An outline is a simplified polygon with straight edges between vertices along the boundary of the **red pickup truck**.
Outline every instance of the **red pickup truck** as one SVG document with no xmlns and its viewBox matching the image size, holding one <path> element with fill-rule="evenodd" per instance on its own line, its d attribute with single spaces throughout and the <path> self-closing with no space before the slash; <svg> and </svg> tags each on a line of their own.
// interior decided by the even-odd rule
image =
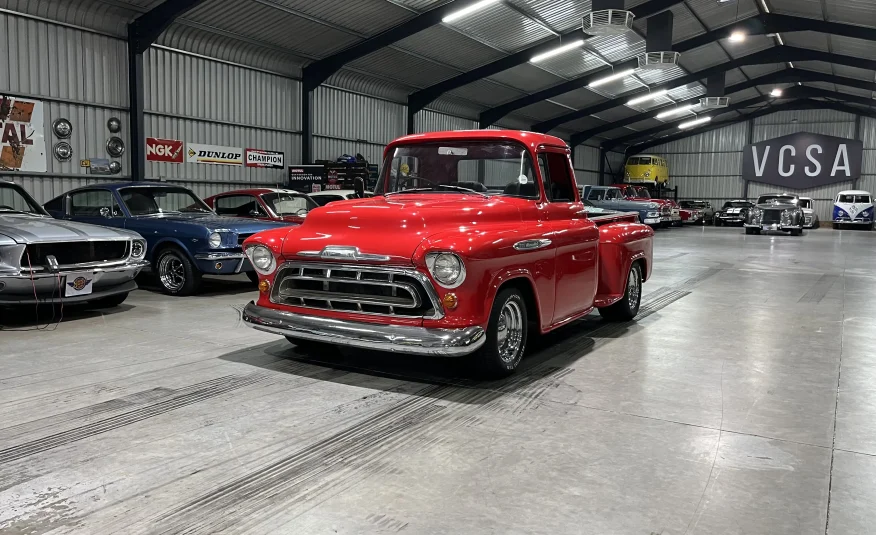
<svg viewBox="0 0 876 535">
<path fill-rule="evenodd" d="M 245 306 L 242 319 L 253 328 L 286 336 L 294 344 L 317 342 L 418 355 L 469 356 L 485 375 L 498 376 L 513 372 L 520 362 L 530 333 L 544 333 L 568 324 L 597 308 L 606 320 L 629 321 L 638 314 L 643 285 L 651 274 L 653 229 L 630 220 L 629 214 L 602 216 L 594 222 L 579 198 L 567 145 L 561 139 L 543 134 L 516 131 L 480 130 L 427 133 L 403 137 L 388 144 L 373 198 L 339 201 L 311 211 L 301 226 L 260 233 L 245 240 L 244 248 L 260 277 L 258 300 Z"/>
</svg>

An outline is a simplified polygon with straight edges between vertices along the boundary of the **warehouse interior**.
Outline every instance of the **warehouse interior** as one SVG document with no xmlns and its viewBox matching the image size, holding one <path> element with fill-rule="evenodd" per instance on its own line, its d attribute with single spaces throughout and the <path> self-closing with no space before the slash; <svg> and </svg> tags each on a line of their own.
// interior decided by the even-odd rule
<svg viewBox="0 0 876 535">
<path fill-rule="evenodd" d="M 505 379 L 473 378 L 465 359 L 427 358 L 345 348 L 301 347 L 243 324 L 244 305 L 260 296 L 247 276 L 205 277 L 199 293 L 186 297 L 167 295 L 147 268 L 125 303 L 102 311 L 79 306 L 7 307 L 3 300 L 4 256 L 0 258 L 0 533 L 304 533 L 868 534 L 876 523 L 876 362 L 873 350 L 874 232 L 835 224 L 841 192 L 876 193 L 876 2 L 849 0 L 0 0 L 0 98 L 40 103 L 26 129 L 0 106 L 4 150 L 0 180 L 16 184 L 42 205 L 78 188 L 149 182 L 185 187 L 202 200 L 241 189 L 288 187 L 290 169 L 349 156 L 381 167 L 386 146 L 401 136 L 455 130 L 516 130 L 549 134 L 567 143 L 578 189 L 623 183 L 631 155 L 659 155 L 669 166 L 666 199 L 707 203 L 714 209 L 779 193 L 809 200 L 818 225 L 797 235 L 703 224 L 653 232 L 653 271 L 643 287 L 636 320 L 609 324 L 596 311 L 527 342 L 520 369 Z M 279 165 L 207 165 L 194 159 L 193 144 L 209 150 L 240 149 L 279 157 Z M 623 14 L 624 32 L 586 34 L 593 12 Z M 753 146 L 773 150 L 752 163 L 779 178 L 760 182 L 746 168 Z M 817 161 L 811 143 L 788 153 L 780 140 L 803 134 L 819 138 Z M 167 155 L 149 155 L 155 140 L 175 143 Z M 827 139 L 840 139 L 842 149 L 824 154 Z M 28 141 L 36 135 L 44 146 L 37 159 Z M 24 143 L 30 159 L 11 158 Z"/>
</svg>

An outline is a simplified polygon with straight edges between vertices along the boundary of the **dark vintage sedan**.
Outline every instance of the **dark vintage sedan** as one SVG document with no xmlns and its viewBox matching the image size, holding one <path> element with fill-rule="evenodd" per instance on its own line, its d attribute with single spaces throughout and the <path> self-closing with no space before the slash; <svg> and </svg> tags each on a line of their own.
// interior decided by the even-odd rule
<svg viewBox="0 0 876 535">
<path fill-rule="evenodd" d="M 773 193 L 760 196 L 755 205 L 748 213 L 744 225 L 747 234 L 759 234 L 763 231 L 779 231 L 788 232 L 795 237 L 802 234 L 804 223 L 804 214 L 799 205 L 799 199 L 795 194 L 781 193 Z"/>
<path fill-rule="evenodd" d="M 88 186 L 70 191 L 46 203 L 44 207 L 55 218 L 84 222 L 136 231 L 147 240 L 147 257 L 164 291 L 172 295 L 189 295 L 197 292 L 203 274 L 230 275 L 245 273 L 253 280 L 257 278 L 249 261 L 243 253 L 242 244 L 245 239 L 259 231 L 290 225 L 283 223 L 219 216 L 189 189 L 163 183 L 136 182 Z"/>
</svg>

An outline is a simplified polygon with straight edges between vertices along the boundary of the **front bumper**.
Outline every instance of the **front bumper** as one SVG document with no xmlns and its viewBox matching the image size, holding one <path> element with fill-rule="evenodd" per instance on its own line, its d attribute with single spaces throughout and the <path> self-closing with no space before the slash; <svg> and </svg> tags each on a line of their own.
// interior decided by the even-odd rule
<svg viewBox="0 0 876 535">
<path fill-rule="evenodd" d="M 199 270 L 204 273 L 218 275 L 231 275 L 252 270 L 252 266 L 243 252 L 208 252 L 194 255 Z"/>
<path fill-rule="evenodd" d="M 857 219 L 853 220 L 849 219 L 845 219 L 839 218 L 841 219 L 833 219 L 833 223 L 841 224 L 862 225 L 868 225 L 874 223 L 873 219 Z"/>
<path fill-rule="evenodd" d="M 661 219 L 659 218 L 648 218 L 644 219 L 644 224 L 649 225 L 656 225 L 661 223 Z"/>
<path fill-rule="evenodd" d="M 307 340 L 380 351 L 429 356 L 459 357 L 472 353 L 481 347 L 486 339 L 485 330 L 478 326 L 455 329 L 430 328 L 411 326 L 377 324 L 298 314 L 261 306 L 251 302 L 243 308 L 242 318 L 245 323 L 256 330 Z"/>
<path fill-rule="evenodd" d="M 781 231 L 802 230 L 804 226 L 798 225 L 767 224 L 754 224 L 744 223 L 744 227 L 749 228 L 756 228 L 765 231 Z"/>
<path fill-rule="evenodd" d="M 133 261 L 120 266 L 101 268 L 84 269 L 77 271 L 65 270 L 57 274 L 45 271 L 37 272 L 32 276 L 28 273 L 0 274 L 0 304 L 13 305 L 52 303 L 74 303 L 91 301 L 118 294 L 130 292 L 138 288 L 134 279 L 139 272 L 149 264 L 145 261 Z M 64 284 L 69 273 L 90 272 L 94 274 L 92 294 L 64 297 Z M 59 289 L 59 275 L 61 280 Z"/>
</svg>

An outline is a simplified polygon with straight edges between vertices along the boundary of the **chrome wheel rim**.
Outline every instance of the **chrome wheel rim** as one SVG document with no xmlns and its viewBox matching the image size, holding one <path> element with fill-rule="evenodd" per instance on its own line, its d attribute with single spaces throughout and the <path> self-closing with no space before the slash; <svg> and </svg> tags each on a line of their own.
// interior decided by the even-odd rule
<svg viewBox="0 0 876 535">
<path fill-rule="evenodd" d="M 509 299 L 503 306 L 500 313 L 497 329 L 497 347 L 499 355 L 502 361 L 508 363 L 514 362 L 517 358 L 522 348 L 524 328 L 523 314 L 521 304 L 514 300 Z"/>
<path fill-rule="evenodd" d="M 639 301 L 641 289 L 641 283 L 637 267 L 631 269 L 629 277 L 627 289 L 629 298 L 629 303 L 631 308 L 635 307 Z"/>
<path fill-rule="evenodd" d="M 185 270 L 181 260 L 173 254 L 163 256 L 159 263 L 159 275 L 162 285 L 170 291 L 175 292 L 180 290 L 185 285 Z"/>
</svg>

